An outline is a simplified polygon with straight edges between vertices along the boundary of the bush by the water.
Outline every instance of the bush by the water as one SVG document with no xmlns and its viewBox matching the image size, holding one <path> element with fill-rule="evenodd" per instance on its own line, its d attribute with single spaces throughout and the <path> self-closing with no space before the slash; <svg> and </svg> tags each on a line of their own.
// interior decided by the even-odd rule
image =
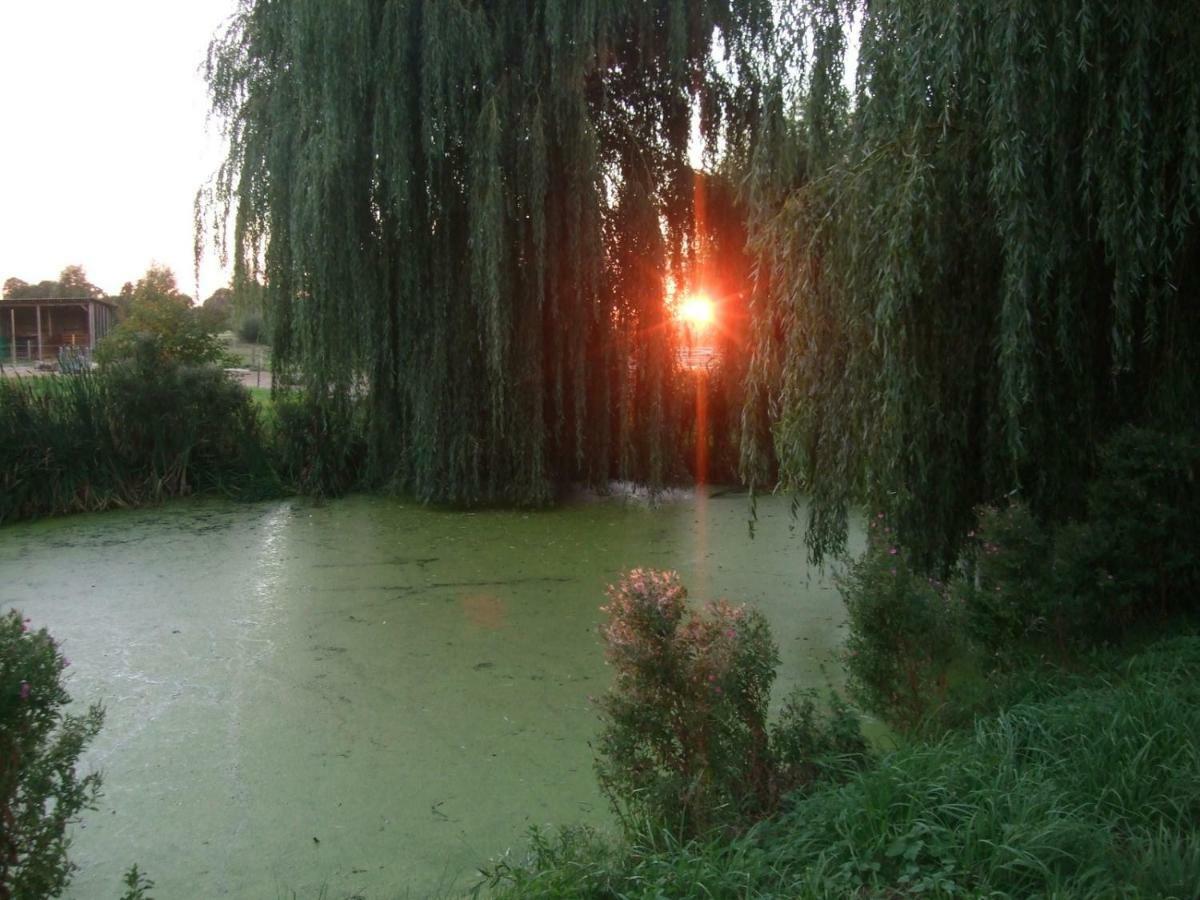
<svg viewBox="0 0 1200 900">
<path fill-rule="evenodd" d="M 849 630 L 844 656 L 851 694 L 863 708 L 885 716 L 895 725 L 904 729 L 914 727 L 946 698 L 949 668 L 962 651 L 959 610 L 951 601 L 943 583 L 916 570 L 908 552 L 896 544 L 894 534 L 881 516 L 870 520 L 866 551 L 838 580 L 847 611 Z"/>
<path fill-rule="evenodd" d="M 64 712 L 71 699 L 63 685 L 67 660 L 46 630 L 31 631 L 19 612 L 12 610 L 0 617 L 0 898 L 39 898 L 59 895 L 76 867 L 68 860 L 67 826 L 95 802 L 100 786 L 100 774 L 78 775 L 77 764 L 81 753 L 102 727 L 103 709 L 95 703 L 80 715 Z"/>
<path fill-rule="evenodd" d="M 75 376 L 0 380 L 0 523 L 38 516 L 135 505 L 204 490 L 220 490 L 235 495 L 252 496 L 278 489 L 266 455 L 254 406 L 247 392 L 215 367 L 181 365 L 164 359 L 143 343 L 134 357 L 106 366 L 102 371 Z"/>
<path fill-rule="evenodd" d="M 981 509 L 958 562 L 944 581 L 917 566 L 904 548 L 897 546 L 884 519 L 871 520 L 866 553 L 848 567 L 839 584 L 849 615 L 850 632 L 845 659 L 855 700 L 903 731 L 911 729 L 933 714 L 945 725 L 978 708 L 981 695 L 995 692 L 996 679 L 1018 674 L 1035 660 L 1048 657 L 1061 663 L 1098 646 L 1119 643 L 1177 617 L 1200 613 L 1200 540 L 1194 526 L 1200 519 L 1200 441 L 1193 435 L 1128 428 L 1102 447 L 1097 473 L 1088 490 L 1085 514 L 1079 520 L 1053 525 L 1042 522 L 1022 501 Z"/>
<path fill-rule="evenodd" d="M 768 703 L 779 655 L 762 613 L 717 600 L 698 613 L 687 610 L 686 591 L 675 573 L 635 569 L 608 590 L 607 623 L 602 627 L 607 659 L 614 671 L 613 685 L 600 701 L 603 725 L 597 749 L 599 784 L 628 828 L 650 824 L 684 836 L 747 823 L 772 812 L 783 794 L 819 780 L 833 757 L 861 758 L 866 751 L 855 716 L 842 704 L 835 704 L 829 722 L 820 717 L 811 696 L 792 696 L 774 727 L 768 727 Z"/>
<path fill-rule="evenodd" d="M 1043 684 L 1043 698 L 979 720 L 972 731 L 903 747 L 840 784 L 827 784 L 796 798 L 786 812 L 736 837 L 713 835 L 687 842 L 653 830 L 617 843 L 584 828 L 552 836 L 536 834 L 528 858 L 496 860 L 487 873 L 501 896 L 529 898 L 656 898 L 767 897 L 816 898 L 922 896 L 1193 897 L 1200 878 L 1200 638 L 1185 637 L 1155 645 L 1123 664 L 1106 659 L 1108 676 L 1060 676 Z"/>
<path fill-rule="evenodd" d="M 1097 474 L 1087 488 L 1086 514 L 1079 520 L 1051 528 L 1039 522 L 1022 503 L 982 511 L 977 539 L 970 544 L 964 570 L 975 577 L 966 580 L 963 591 L 975 635 L 995 655 L 1014 645 L 1039 641 L 1056 645 L 1062 651 L 1125 638 L 1131 630 L 1162 622 L 1171 615 L 1200 612 L 1200 536 L 1194 527 L 1200 519 L 1200 438 L 1193 434 L 1126 427 L 1102 447 Z"/>
<path fill-rule="evenodd" d="M 318 497 L 340 496 L 358 485 L 363 476 L 366 451 L 363 404 L 359 400 L 335 393 L 324 399 L 305 393 L 279 392 L 274 395 L 272 428 L 270 434 L 270 452 L 281 478 L 301 494 Z"/>
</svg>

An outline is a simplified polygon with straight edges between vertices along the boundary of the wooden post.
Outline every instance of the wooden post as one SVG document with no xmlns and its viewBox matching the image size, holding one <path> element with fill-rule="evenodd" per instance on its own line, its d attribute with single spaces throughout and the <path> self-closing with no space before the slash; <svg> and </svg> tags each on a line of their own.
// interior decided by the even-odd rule
<svg viewBox="0 0 1200 900">
<path fill-rule="evenodd" d="M 11 343 L 11 353 L 13 366 L 17 365 L 17 338 L 15 324 L 15 307 L 10 310 L 10 323 L 11 331 L 10 335 Z"/>
<path fill-rule="evenodd" d="M 94 301 L 89 301 L 86 305 L 88 324 L 88 347 L 89 351 L 94 351 L 96 343 L 95 328 L 96 330 L 96 309 Z"/>
<path fill-rule="evenodd" d="M 41 305 L 35 305 L 37 332 L 37 361 L 35 365 L 41 363 L 43 358 L 43 341 L 41 315 Z"/>
</svg>

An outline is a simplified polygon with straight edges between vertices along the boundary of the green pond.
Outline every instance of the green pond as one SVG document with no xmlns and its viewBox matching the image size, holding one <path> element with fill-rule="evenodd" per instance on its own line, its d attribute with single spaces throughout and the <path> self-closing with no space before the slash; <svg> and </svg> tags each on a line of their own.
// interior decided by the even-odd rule
<svg viewBox="0 0 1200 900">
<path fill-rule="evenodd" d="M 820 686 L 839 677 L 832 655 L 841 641 L 844 613 L 829 578 L 809 569 L 785 499 L 760 500 L 755 538 L 748 535 L 749 500 L 742 492 L 674 494 L 654 504 L 630 499 L 581 500 L 547 512 L 447 512 L 382 498 L 354 497 L 318 506 L 300 500 L 249 505 L 203 501 L 10 526 L 0 530 L 0 607 L 15 606 L 62 640 L 71 664 L 68 688 L 77 701 L 103 700 L 108 719 L 86 762 L 104 772 L 104 797 L 75 831 L 72 858 L 81 866 L 67 897 L 113 898 L 124 870 L 134 861 L 153 879 L 162 898 L 419 897 L 461 894 L 477 880 L 475 868 L 509 849 L 520 854 L 529 826 L 581 822 L 610 825 L 610 815 L 595 786 L 589 742 L 597 726 L 592 700 L 609 682 L 596 632 L 605 588 L 624 569 L 639 566 L 677 569 L 697 601 L 723 596 L 762 608 L 772 625 L 783 659 L 775 696 L 794 685 Z"/>
</svg>

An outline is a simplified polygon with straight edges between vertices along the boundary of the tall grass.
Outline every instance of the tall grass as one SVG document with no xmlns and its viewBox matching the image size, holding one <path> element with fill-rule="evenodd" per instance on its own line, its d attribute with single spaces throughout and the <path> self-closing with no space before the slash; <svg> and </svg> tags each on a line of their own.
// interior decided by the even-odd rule
<svg viewBox="0 0 1200 900">
<path fill-rule="evenodd" d="M 103 373 L 28 379 L 0 379 L 0 523 L 40 516 L 136 505 L 201 491 L 215 490 L 238 496 L 257 496 L 279 489 L 267 456 L 255 408 L 247 392 L 214 367 L 180 367 L 144 358 L 109 367 Z"/>
<path fill-rule="evenodd" d="M 899 749 L 847 782 L 796 799 L 789 811 L 733 840 L 710 839 L 680 843 L 648 830 L 628 843 L 615 844 L 590 831 L 574 828 L 551 838 L 536 833 L 528 859 L 496 861 L 490 869 L 490 886 L 511 897 L 863 897 L 928 896 L 1193 897 L 1200 875 L 1200 638 L 1186 637 L 1159 644 L 1138 655 L 1106 680 L 1062 682 L 1042 692 L 1052 694 L 978 721 L 973 731 Z"/>
</svg>

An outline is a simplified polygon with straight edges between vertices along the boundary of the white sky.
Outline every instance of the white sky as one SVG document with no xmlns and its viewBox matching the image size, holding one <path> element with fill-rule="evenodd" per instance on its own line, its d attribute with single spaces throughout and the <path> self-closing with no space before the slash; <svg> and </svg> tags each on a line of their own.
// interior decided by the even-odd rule
<svg viewBox="0 0 1200 900">
<path fill-rule="evenodd" d="M 202 300 L 229 280 L 209 250 L 201 269 L 198 293 L 193 273 L 193 199 L 219 163 L 223 153 L 215 125 L 206 125 L 207 92 L 199 70 L 211 37 L 236 7 L 237 0 L 0 0 L 0 269 L 0 282 L 13 275 L 30 283 L 53 278 L 68 264 L 83 264 L 91 281 L 112 294 L 126 281 L 136 281 L 153 261 L 173 268 L 181 290 Z"/>
</svg>

